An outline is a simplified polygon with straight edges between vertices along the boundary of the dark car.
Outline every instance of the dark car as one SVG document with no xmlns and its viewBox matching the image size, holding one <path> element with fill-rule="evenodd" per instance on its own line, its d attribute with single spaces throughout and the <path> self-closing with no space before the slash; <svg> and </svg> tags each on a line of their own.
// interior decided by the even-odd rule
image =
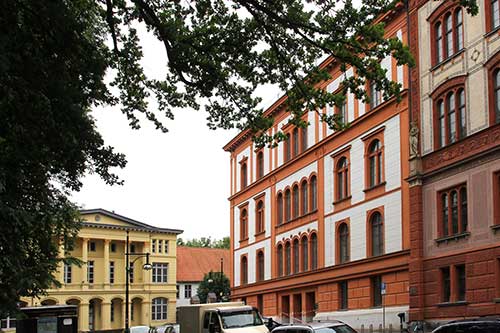
<svg viewBox="0 0 500 333">
<path fill-rule="evenodd" d="M 319 322 L 304 324 L 296 324 L 278 327 L 273 330 L 272 329 L 272 333 L 358 333 L 348 325 L 340 321 L 336 321 L 334 322 Z"/>
<path fill-rule="evenodd" d="M 479 318 L 477 319 L 473 319 L 453 321 L 443 325 L 435 329 L 432 333 L 500 333 L 500 319 L 494 318 L 495 319 Z"/>
</svg>

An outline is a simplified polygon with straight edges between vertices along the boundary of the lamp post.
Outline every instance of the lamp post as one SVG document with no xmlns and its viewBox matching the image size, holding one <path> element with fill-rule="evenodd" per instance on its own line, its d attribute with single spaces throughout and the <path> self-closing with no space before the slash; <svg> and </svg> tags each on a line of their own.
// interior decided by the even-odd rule
<svg viewBox="0 0 500 333">
<path fill-rule="evenodd" d="M 125 333 L 130 333 L 129 324 L 129 284 L 131 268 L 130 265 L 130 256 L 137 256 L 132 262 L 133 265 L 138 259 L 142 257 L 146 257 L 146 262 L 143 266 L 143 270 L 151 270 L 152 266 L 149 261 L 149 253 L 129 253 L 129 230 L 127 230 L 126 233 L 127 234 L 126 239 L 126 254 L 125 252 L 126 260 L 126 272 L 125 305 Z"/>
</svg>

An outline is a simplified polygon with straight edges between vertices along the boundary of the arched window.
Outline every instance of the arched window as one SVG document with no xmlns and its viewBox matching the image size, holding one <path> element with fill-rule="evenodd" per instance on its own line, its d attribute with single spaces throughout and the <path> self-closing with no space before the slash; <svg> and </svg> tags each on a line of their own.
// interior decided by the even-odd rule
<svg viewBox="0 0 500 333">
<path fill-rule="evenodd" d="M 152 320 L 167 320 L 168 306 L 168 298 L 159 297 L 157 298 L 153 298 L 152 301 L 152 308 L 151 310 Z"/>
<path fill-rule="evenodd" d="M 340 263 L 344 263 L 349 261 L 349 229 L 347 223 L 343 223 L 339 226 L 338 230 L 339 236 L 338 235 L 339 247 L 339 261 Z"/>
<path fill-rule="evenodd" d="M 433 63 L 436 65 L 456 54 L 464 48 L 463 16 L 463 12 L 462 7 L 450 6 L 448 7 L 437 11 L 431 16 L 430 20 L 434 28 L 434 41 L 432 46 L 433 50 Z"/>
<path fill-rule="evenodd" d="M 303 236 L 301 240 L 302 256 L 302 271 L 304 272 L 308 270 L 308 258 L 309 254 L 308 247 L 308 240 L 307 236 Z"/>
<path fill-rule="evenodd" d="M 460 215 L 460 219 L 461 219 L 460 223 L 461 227 L 461 231 L 463 232 L 467 231 L 468 220 L 467 213 L 468 215 L 467 208 L 467 190 L 465 186 L 462 186 L 460 190 L 460 211 L 461 209 Z"/>
<path fill-rule="evenodd" d="M 278 225 L 281 225 L 283 222 L 283 196 L 281 192 L 280 192 L 277 197 L 277 213 Z"/>
<path fill-rule="evenodd" d="M 259 251 L 257 255 L 257 281 L 263 281 L 264 279 L 264 271 L 265 267 L 264 262 L 264 255 L 263 251 Z"/>
<path fill-rule="evenodd" d="M 375 108 L 382 103 L 382 93 L 383 92 L 378 89 L 376 84 L 374 80 L 369 82 L 370 102 L 370 110 Z"/>
<path fill-rule="evenodd" d="M 299 152 L 299 143 L 300 145 L 299 138 L 299 132 L 298 128 L 294 128 L 292 133 L 293 135 L 293 157 L 297 156 Z"/>
<path fill-rule="evenodd" d="M 348 186 L 349 184 L 348 165 L 348 161 L 346 157 L 341 157 L 338 162 L 337 165 L 336 177 L 337 189 L 337 200 L 341 200 L 347 198 L 349 194 Z"/>
<path fill-rule="evenodd" d="M 313 233 L 311 236 L 311 269 L 313 270 L 317 269 L 318 265 L 318 250 L 317 237 L 316 233 Z"/>
<path fill-rule="evenodd" d="M 440 237 L 444 237 L 463 233 L 467 231 L 468 220 L 467 211 L 467 192 L 466 183 L 446 190 L 439 192 L 439 212 L 440 210 L 439 221 L 440 229 L 439 231 Z"/>
<path fill-rule="evenodd" d="M 302 151 L 308 150 L 307 149 L 308 142 L 307 139 L 307 127 L 302 127 L 301 130 L 301 147 Z"/>
<path fill-rule="evenodd" d="M 448 193 L 444 193 L 441 195 L 442 207 L 442 230 L 443 236 L 448 236 L 449 234 L 448 226 L 449 220 L 448 213 L 449 209 L 448 204 Z"/>
<path fill-rule="evenodd" d="M 293 188 L 293 205 L 292 210 L 293 218 L 297 218 L 299 214 L 299 189 L 298 185 L 294 185 Z"/>
<path fill-rule="evenodd" d="M 285 192 L 285 220 L 286 222 L 290 221 L 291 217 L 291 193 L 289 189 L 288 188 Z"/>
<path fill-rule="evenodd" d="M 262 151 L 258 152 L 257 155 L 256 160 L 257 164 L 257 179 L 259 179 L 263 177 L 264 175 L 264 155 Z"/>
<path fill-rule="evenodd" d="M 285 135 L 287 136 L 286 140 L 284 141 L 285 145 L 284 150 L 285 158 L 285 162 L 289 161 L 291 158 L 291 141 L 290 136 L 289 134 Z"/>
<path fill-rule="evenodd" d="M 246 285 L 248 282 L 248 263 L 246 255 L 241 258 L 241 285 Z"/>
<path fill-rule="evenodd" d="M 369 172 L 369 187 L 374 187 L 382 182 L 382 150 L 380 142 L 377 138 L 371 142 L 368 150 Z"/>
<path fill-rule="evenodd" d="M 438 128 L 435 138 L 435 149 L 451 144 L 466 136 L 466 110 L 465 91 L 462 85 L 459 85 L 437 96 L 433 96 L 436 98 L 435 110 L 436 124 Z"/>
<path fill-rule="evenodd" d="M 242 163 L 241 166 L 241 190 L 245 189 L 247 186 L 247 178 L 248 180 L 247 171 L 247 165 L 246 163 Z"/>
<path fill-rule="evenodd" d="M 285 245 L 285 275 L 290 275 L 291 273 L 291 247 L 290 242 L 287 242 Z"/>
<path fill-rule="evenodd" d="M 240 215 L 240 240 L 246 240 L 248 237 L 248 216 L 247 211 L 246 209 L 242 209 Z"/>
<path fill-rule="evenodd" d="M 445 47 L 446 53 L 446 57 L 452 56 L 453 52 L 453 21 L 451 13 L 448 13 L 445 18 L 445 43 L 446 49 Z"/>
<path fill-rule="evenodd" d="M 463 29 L 463 18 L 462 9 L 458 8 L 455 13 L 455 39 L 456 43 L 455 47 L 457 51 L 461 50 L 464 46 Z"/>
<path fill-rule="evenodd" d="M 293 242 L 293 273 L 296 274 L 299 272 L 299 250 L 299 243 L 298 239 L 295 239 Z"/>
<path fill-rule="evenodd" d="M 436 60 L 438 63 L 444 60 L 443 44 L 443 40 L 441 24 L 439 21 L 435 26 L 435 33 L 436 53 Z"/>
<path fill-rule="evenodd" d="M 278 272 L 278 276 L 281 277 L 283 276 L 283 246 L 280 244 L 277 249 L 277 256 Z"/>
<path fill-rule="evenodd" d="M 317 210 L 317 180 L 316 176 L 312 176 L 310 181 L 311 203 L 311 211 L 313 211 Z"/>
<path fill-rule="evenodd" d="M 489 23 L 487 28 L 489 32 L 490 31 L 497 29 L 496 28 L 500 26 L 500 7 L 499 5 L 500 1 L 498 0 L 485 0 L 486 4 L 487 22 Z"/>
<path fill-rule="evenodd" d="M 257 203 L 256 208 L 256 233 L 258 234 L 264 231 L 264 204 L 263 200 L 259 200 Z"/>
<path fill-rule="evenodd" d="M 377 256 L 382 255 L 384 252 L 383 229 L 382 215 L 378 212 L 375 212 L 371 215 L 370 220 L 371 245 L 371 256 Z"/>
<path fill-rule="evenodd" d="M 304 215 L 308 213 L 308 203 L 309 199 L 308 194 L 308 185 L 306 180 L 304 180 L 301 185 L 301 196 L 302 214 Z"/>
</svg>

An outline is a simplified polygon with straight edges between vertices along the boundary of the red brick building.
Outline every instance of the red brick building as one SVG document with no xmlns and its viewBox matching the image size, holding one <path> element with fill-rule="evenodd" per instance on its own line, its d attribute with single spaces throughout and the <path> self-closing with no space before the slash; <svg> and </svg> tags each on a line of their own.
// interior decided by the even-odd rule
<svg viewBox="0 0 500 333">
<path fill-rule="evenodd" d="M 410 1 L 410 46 L 418 64 L 411 72 L 411 107 L 410 120 L 420 131 L 413 137 L 416 153 L 411 160 L 410 193 L 410 233 L 411 239 L 410 274 L 410 320 L 430 329 L 439 323 L 458 318 L 500 314 L 500 185 L 500 36 L 498 31 L 500 26 L 499 1 L 479 0 L 479 15 L 471 16 L 454 1 Z"/>
<path fill-rule="evenodd" d="M 385 304 L 385 326 L 399 327 L 398 313 L 408 311 L 409 297 L 408 266 L 410 243 L 409 184 L 405 181 L 409 176 L 409 155 L 408 70 L 398 66 L 393 58 L 389 57 L 381 61 L 390 79 L 403 84 L 403 100 L 398 105 L 394 99 L 383 100 L 382 93 L 367 85 L 373 101 L 369 106 L 349 95 L 344 107 L 307 112 L 305 118 L 311 125 L 305 129 L 295 128 L 288 123 L 289 114 L 284 108 L 285 96 L 276 101 L 265 113 L 274 117 L 276 123 L 269 134 L 281 130 L 290 135 L 290 139 L 273 149 L 256 149 L 247 131 L 241 132 L 223 148 L 230 153 L 231 175 L 230 209 L 232 266 L 231 279 L 233 299 L 241 299 L 259 308 L 267 316 L 272 316 L 286 322 L 313 319 L 342 319 L 358 329 L 379 329 L 384 321 L 382 304 Z M 384 16 L 387 36 L 407 40 L 406 13 L 404 6 Z M 318 113 L 341 113 L 351 127 L 343 131 L 333 132 L 320 122 Z M 320 84 L 323 88 L 332 91 L 339 89 L 343 75 L 334 59 L 328 59 L 321 65 L 331 70 L 333 80 Z M 381 287 L 384 281 L 387 293 L 383 297 Z M 345 75 L 355 75 L 350 68 Z"/>
</svg>

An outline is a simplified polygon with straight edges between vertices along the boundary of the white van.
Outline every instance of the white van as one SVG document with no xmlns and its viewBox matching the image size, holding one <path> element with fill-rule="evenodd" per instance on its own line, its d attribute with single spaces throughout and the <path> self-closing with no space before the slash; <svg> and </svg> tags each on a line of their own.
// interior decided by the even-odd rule
<svg viewBox="0 0 500 333">
<path fill-rule="evenodd" d="M 181 333 L 270 333 L 256 308 L 250 306 L 246 306 L 241 302 L 231 302 L 229 303 L 217 303 L 201 304 L 182 306 L 178 307 L 178 321 Z"/>
</svg>

